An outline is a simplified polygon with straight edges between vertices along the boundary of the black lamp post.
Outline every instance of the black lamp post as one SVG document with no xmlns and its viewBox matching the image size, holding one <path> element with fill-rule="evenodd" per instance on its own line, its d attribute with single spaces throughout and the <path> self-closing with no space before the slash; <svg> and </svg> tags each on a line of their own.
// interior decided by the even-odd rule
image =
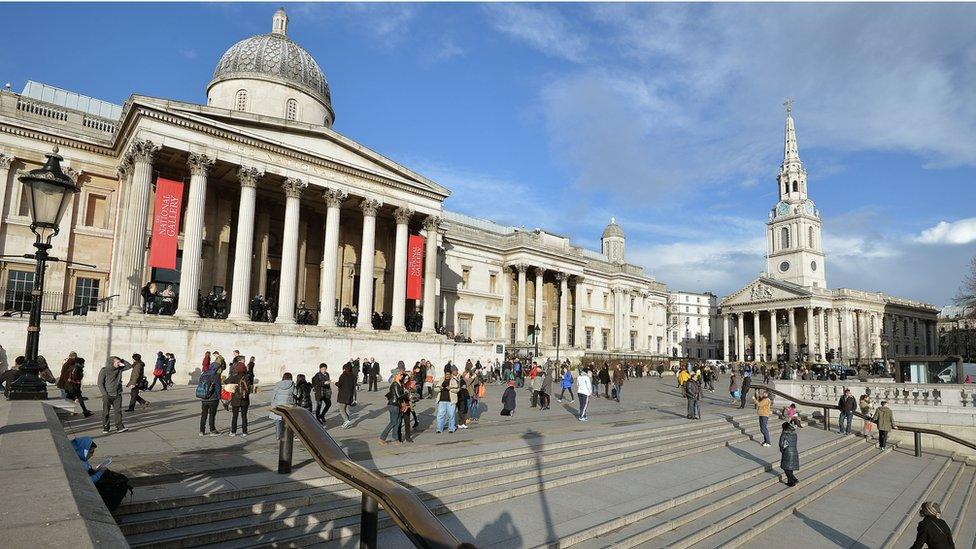
<svg viewBox="0 0 976 549">
<path fill-rule="evenodd" d="M 537 324 L 530 327 L 533 333 L 533 337 L 535 349 L 534 353 L 533 358 L 537 357 L 539 353 L 539 344 L 538 339 L 541 331 L 541 327 Z"/>
<path fill-rule="evenodd" d="M 45 269 L 47 261 L 60 261 L 48 255 L 52 240 L 59 232 L 59 223 L 79 187 L 63 172 L 59 162 L 63 160 L 56 145 L 51 154 L 46 155 L 47 161 L 43 167 L 31 171 L 18 179 L 25 185 L 31 221 L 30 228 L 36 237 L 34 254 L 24 254 L 24 258 L 35 260 L 35 271 L 25 357 L 26 361 L 21 368 L 21 374 L 10 386 L 6 396 L 11 400 L 38 400 L 47 398 L 47 389 L 44 381 L 39 378 L 38 350 Z"/>
</svg>

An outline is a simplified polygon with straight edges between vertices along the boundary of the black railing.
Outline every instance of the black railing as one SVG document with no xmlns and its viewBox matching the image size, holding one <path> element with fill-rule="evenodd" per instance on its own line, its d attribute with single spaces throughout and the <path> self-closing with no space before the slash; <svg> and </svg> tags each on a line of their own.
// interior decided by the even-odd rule
<svg viewBox="0 0 976 549">
<path fill-rule="evenodd" d="M 278 472 L 284 474 L 291 472 L 294 435 L 298 437 L 321 468 L 336 478 L 362 493 L 361 507 L 360 548 L 377 548 L 378 518 L 378 504 L 384 508 L 393 521 L 416 547 L 434 549 L 456 549 L 462 544 L 423 503 L 419 497 L 408 488 L 389 477 L 368 469 L 351 460 L 310 411 L 297 406 L 285 405 L 275 407 L 274 412 L 283 418 L 284 432 L 279 444 L 279 459 Z M 465 543 L 465 547 L 475 547 Z"/>
<path fill-rule="evenodd" d="M 42 292 L 41 297 L 41 314 L 56 317 L 64 315 L 86 315 L 90 312 L 98 311 L 102 312 L 107 311 L 111 301 L 116 295 L 100 298 L 88 296 L 78 296 L 72 293 L 54 292 Z M 30 291 L 8 290 L 4 293 L 3 315 L 21 317 L 29 313 L 31 304 L 34 299 Z"/>
<path fill-rule="evenodd" d="M 914 436 L 914 455 L 920 458 L 922 451 L 921 435 L 926 434 L 939 437 L 976 451 L 976 444 L 939 430 L 922 427 L 908 426 L 896 426 L 896 430 L 912 432 Z M 823 414 L 822 422 L 825 430 L 830 430 L 830 410 L 837 410 L 837 405 L 800 400 L 783 392 L 762 384 L 752 384 L 751 388 L 765 391 L 783 398 L 798 405 L 821 409 Z M 853 415 L 867 421 L 872 421 L 872 418 L 858 411 L 854 411 Z"/>
</svg>

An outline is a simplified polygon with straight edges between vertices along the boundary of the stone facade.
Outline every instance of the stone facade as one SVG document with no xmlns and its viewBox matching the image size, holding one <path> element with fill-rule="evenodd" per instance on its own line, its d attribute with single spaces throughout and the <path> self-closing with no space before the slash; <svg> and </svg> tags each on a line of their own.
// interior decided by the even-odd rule
<svg viewBox="0 0 976 549">
<path fill-rule="evenodd" d="M 681 357 L 705 360 L 714 360 L 723 358 L 723 346 L 722 322 L 719 314 L 718 299 L 714 294 L 677 291 L 670 291 L 668 307 L 668 354 L 673 358 Z"/>
</svg>

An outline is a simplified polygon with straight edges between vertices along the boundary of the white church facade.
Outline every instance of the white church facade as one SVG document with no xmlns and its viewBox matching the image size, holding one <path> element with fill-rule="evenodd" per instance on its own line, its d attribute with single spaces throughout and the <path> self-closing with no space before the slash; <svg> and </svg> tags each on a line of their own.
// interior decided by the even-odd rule
<svg viewBox="0 0 976 549">
<path fill-rule="evenodd" d="M 724 329 L 724 356 L 726 360 L 753 362 L 797 361 L 815 363 L 870 364 L 879 361 L 923 360 L 938 353 L 936 323 L 938 310 L 930 304 L 869 291 L 827 288 L 826 257 L 822 247 L 822 224 L 819 210 L 808 195 L 807 175 L 799 156 L 792 107 L 788 101 L 783 162 L 777 179 L 779 200 L 770 212 L 766 233 L 766 269 L 758 278 L 721 301 Z"/>
<path fill-rule="evenodd" d="M 624 259 L 624 231 L 613 221 L 604 232 L 601 253 L 573 245 L 566 237 L 543 230 L 506 227 L 443 209 L 450 190 L 331 129 L 336 118 L 326 77 L 311 55 L 288 37 L 288 18 L 281 9 L 273 17 L 272 32 L 244 39 L 224 53 L 207 88 L 206 105 L 134 95 L 121 107 L 31 81 L 22 93 L 0 90 L 0 244 L 3 254 L 29 253 L 33 241 L 19 175 L 39 166 L 55 144 L 80 189 L 53 241 L 52 255 L 72 263 L 51 263 L 45 284 L 44 311 L 65 313 L 44 320 L 41 353 L 60 358 L 73 350 L 97 363 L 112 354 L 174 352 L 188 375 L 206 349 L 255 355 L 266 377 L 289 367 L 340 364 L 355 356 L 373 356 L 392 367 L 397 361 L 491 359 L 503 348 L 538 349 L 545 355 L 581 356 L 588 350 L 650 357 L 665 355 L 667 287 Z M 184 182 L 176 269 L 148 268 L 157 178 Z M 0 337 L 8 350 L 22 347 L 34 270 L 29 260 L 7 257 L 0 264 L 0 280 L 5 291 Z M 413 235 L 424 236 L 422 296 L 407 300 L 407 241 Z M 145 292 L 172 286 L 180 296 L 173 315 L 146 314 Z M 227 293 L 227 318 L 200 318 L 197 297 L 218 289 Z M 273 322 L 252 322 L 251 300 L 264 295 L 278 310 Z M 347 312 L 354 311 L 358 321 L 351 325 Z M 370 321 L 374 313 L 381 321 L 379 329 Z"/>
</svg>

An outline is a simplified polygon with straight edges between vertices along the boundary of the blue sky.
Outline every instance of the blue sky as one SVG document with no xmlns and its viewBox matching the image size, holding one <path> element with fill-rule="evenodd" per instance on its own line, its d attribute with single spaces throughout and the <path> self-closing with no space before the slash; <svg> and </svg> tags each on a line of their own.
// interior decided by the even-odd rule
<svg viewBox="0 0 976 549">
<path fill-rule="evenodd" d="M 828 285 L 880 291 L 945 305 L 955 294 L 970 257 L 976 254 L 976 168 L 976 5 L 720 4 L 285 4 L 290 17 L 289 35 L 315 56 L 330 82 L 337 118 L 335 129 L 453 189 L 446 207 L 509 224 L 546 228 L 594 249 L 610 215 L 616 216 L 627 234 L 627 256 L 673 288 L 729 293 L 749 281 L 764 268 L 764 222 L 776 199 L 775 179 L 782 156 L 783 100 L 793 96 L 800 153 L 809 174 L 809 192 L 823 213 Z M 8 23 L 0 53 L 0 79 L 19 91 L 29 78 L 118 103 L 135 93 L 202 103 L 214 65 L 228 46 L 250 35 L 269 31 L 276 4 L 0 4 L 0 17 Z"/>
</svg>

